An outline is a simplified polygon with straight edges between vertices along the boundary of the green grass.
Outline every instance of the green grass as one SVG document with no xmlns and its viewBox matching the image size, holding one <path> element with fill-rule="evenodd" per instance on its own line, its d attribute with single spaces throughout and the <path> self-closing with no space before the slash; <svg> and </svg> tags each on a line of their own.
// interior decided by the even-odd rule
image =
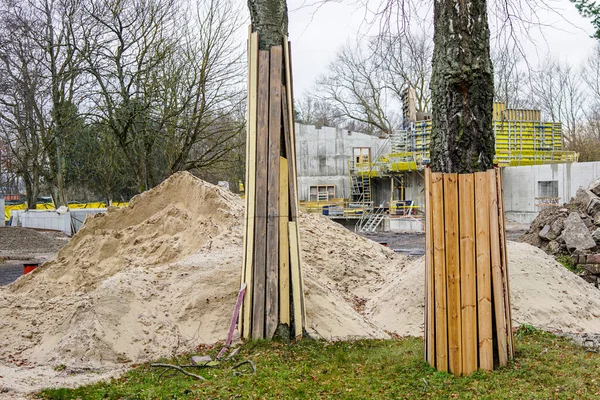
<svg viewBox="0 0 600 400">
<path fill-rule="evenodd" d="M 42 391 L 39 396 L 46 399 L 203 399 L 222 398 L 341 399 L 452 399 L 600 399 L 600 354 L 587 351 L 562 338 L 525 326 L 516 333 L 516 359 L 507 367 L 491 372 L 478 372 L 466 377 L 457 377 L 436 371 L 423 361 L 423 343 L 421 339 L 409 338 L 398 340 L 370 340 L 330 343 L 322 341 L 304 340 L 291 345 L 253 341 L 243 346 L 235 361 L 227 361 L 217 368 L 192 371 L 206 377 L 209 381 L 199 381 L 175 372 L 159 376 L 161 370 L 143 365 L 108 383 L 100 383 L 76 389 L 50 389 Z M 251 359 L 257 366 L 257 375 L 232 376 L 231 366 L 244 359 Z"/>
</svg>

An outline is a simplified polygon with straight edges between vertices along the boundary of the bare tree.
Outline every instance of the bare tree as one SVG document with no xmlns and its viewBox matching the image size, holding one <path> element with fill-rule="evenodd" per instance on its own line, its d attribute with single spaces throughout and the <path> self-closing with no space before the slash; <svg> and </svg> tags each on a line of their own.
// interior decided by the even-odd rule
<svg viewBox="0 0 600 400">
<path fill-rule="evenodd" d="M 400 127 L 400 116 L 394 111 L 392 103 L 394 93 L 386 89 L 386 73 L 381 67 L 381 59 L 374 57 L 373 53 L 365 52 L 361 47 L 348 44 L 339 51 L 335 59 L 330 65 L 327 73 L 316 80 L 321 99 L 334 104 L 342 117 L 353 120 L 370 128 L 367 133 L 375 133 L 380 132 L 389 134 Z"/>
<path fill-rule="evenodd" d="M 40 174 L 43 162 L 43 146 L 40 133 L 43 128 L 44 120 L 40 103 L 44 100 L 44 80 L 43 69 L 39 62 L 41 52 L 32 39 L 31 32 L 37 28 L 19 4 L 4 3 L 1 11 L 0 58 L 0 132 L 4 143 L 8 149 L 12 163 L 18 175 L 22 177 L 26 190 L 28 208 L 35 208 L 40 184 Z"/>
</svg>

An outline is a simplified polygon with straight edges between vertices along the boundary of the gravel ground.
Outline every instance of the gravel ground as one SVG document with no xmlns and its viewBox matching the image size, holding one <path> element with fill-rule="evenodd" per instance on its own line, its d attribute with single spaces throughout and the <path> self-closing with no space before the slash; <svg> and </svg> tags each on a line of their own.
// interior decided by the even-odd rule
<svg viewBox="0 0 600 400">
<path fill-rule="evenodd" d="M 6 285 L 14 281 L 23 274 L 23 263 L 36 263 L 41 264 L 54 258 L 59 249 L 67 243 L 69 238 L 61 232 L 46 230 L 40 230 L 17 227 L 0 227 L 0 285 Z"/>
</svg>

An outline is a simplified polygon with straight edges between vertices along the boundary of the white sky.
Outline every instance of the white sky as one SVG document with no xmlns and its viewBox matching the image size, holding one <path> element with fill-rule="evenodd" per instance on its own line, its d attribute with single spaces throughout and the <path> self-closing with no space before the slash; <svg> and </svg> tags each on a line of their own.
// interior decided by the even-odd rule
<svg viewBox="0 0 600 400">
<path fill-rule="evenodd" d="M 348 41 L 354 41 L 361 30 L 365 29 L 362 9 L 348 4 L 353 1 L 325 4 L 317 10 L 313 8 L 302 8 L 303 0 L 292 0 L 288 2 L 289 14 L 289 37 L 292 43 L 293 65 L 295 92 L 297 98 L 311 89 L 316 78 L 326 70 L 327 66 L 333 59 L 338 49 Z M 527 31 L 530 38 L 523 37 L 521 39 L 531 64 L 535 66 L 539 59 L 551 56 L 575 65 L 585 62 L 596 42 L 590 35 L 594 32 L 588 20 L 580 17 L 574 5 L 567 0 L 549 0 L 557 13 L 540 11 L 538 16 L 544 25 Z"/>
</svg>

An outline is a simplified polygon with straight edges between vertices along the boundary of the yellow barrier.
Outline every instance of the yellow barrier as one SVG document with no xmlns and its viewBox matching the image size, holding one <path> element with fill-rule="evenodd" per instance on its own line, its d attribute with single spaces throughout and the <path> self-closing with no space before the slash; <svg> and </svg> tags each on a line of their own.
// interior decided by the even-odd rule
<svg viewBox="0 0 600 400">
<path fill-rule="evenodd" d="M 98 208 L 106 208 L 106 204 L 103 202 L 91 202 L 89 203 L 75 203 L 69 204 L 69 209 L 75 209 Z M 26 203 L 11 205 L 5 205 L 4 210 L 4 214 L 5 222 L 9 222 L 12 210 L 26 210 L 27 208 Z M 52 203 L 37 203 L 36 206 L 36 210 L 54 210 L 55 208 Z M 113 202 L 112 206 L 123 208 L 128 207 L 129 203 L 127 202 Z"/>
</svg>

